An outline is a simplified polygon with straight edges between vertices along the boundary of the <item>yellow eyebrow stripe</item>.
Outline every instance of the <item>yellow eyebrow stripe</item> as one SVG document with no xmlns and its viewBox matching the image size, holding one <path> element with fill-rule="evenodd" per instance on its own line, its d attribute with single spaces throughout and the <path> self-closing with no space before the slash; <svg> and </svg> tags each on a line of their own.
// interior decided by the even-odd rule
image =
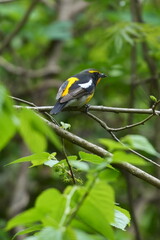
<svg viewBox="0 0 160 240">
<path fill-rule="evenodd" d="M 67 80 L 68 81 L 68 85 L 67 86 L 63 92 L 61 96 L 63 97 L 68 94 L 69 90 L 69 89 L 72 85 L 73 83 L 79 80 L 79 79 L 75 77 L 72 77 Z"/>
<path fill-rule="evenodd" d="M 93 73 L 96 72 L 101 73 L 99 71 L 95 70 L 90 70 L 89 73 Z"/>
</svg>

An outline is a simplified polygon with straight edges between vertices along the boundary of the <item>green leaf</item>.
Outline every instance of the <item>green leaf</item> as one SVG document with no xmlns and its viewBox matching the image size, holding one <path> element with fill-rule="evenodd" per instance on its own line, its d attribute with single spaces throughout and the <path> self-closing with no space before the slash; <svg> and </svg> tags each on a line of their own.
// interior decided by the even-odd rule
<svg viewBox="0 0 160 240">
<path fill-rule="evenodd" d="M 99 173 L 99 178 L 102 180 L 110 181 L 114 181 L 117 180 L 117 179 L 119 175 L 120 174 L 118 170 L 116 169 L 115 169 L 108 168 L 104 170 Z"/>
<path fill-rule="evenodd" d="M 50 154 L 47 161 L 43 163 L 45 164 L 44 165 L 51 167 L 51 168 L 58 163 L 60 162 L 56 159 L 55 155 L 56 157 L 56 152 L 55 152 L 51 154 Z"/>
<path fill-rule="evenodd" d="M 98 181 L 94 186 L 93 188 L 85 200 L 83 204 L 79 210 L 77 214 L 77 216 L 81 219 L 83 223 L 85 223 L 97 232 L 101 233 L 104 236 L 109 239 L 114 239 L 113 234 L 113 232 L 109 224 L 109 222 L 113 222 L 114 216 L 114 193 L 111 187 L 108 185 L 103 181 Z M 83 193 L 84 195 L 84 190 Z"/>
<path fill-rule="evenodd" d="M 157 98 L 155 96 L 151 95 L 150 94 L 150 98 L 153 102 L 157 102 Z"/>
<path fill-rule="evenodd" d="M 122 142 L 131 148 L 143 151 L 147 153 L 152 155 L 157 156 L 159 157 L 160 155 L 153 147 L 148 140 L 144 136 L 138 135 L 128 135 L 122 138 L 121 139 Z"/>
<path fill-rule="evenodd" d="M 87 172 L 89 171 L 89 167 L 87 163 L 83 162 L 77 160 L 77 161 L 72 160 L 71 162 L 70 160 L 70 164 L 71 166 L 76 168 L 82 171 Z"/>
<path fill-rule="evenodd" d="M 43 225 L 41 224 L 38 224 L 34 225 L 30 227 L 20 231 L 16 233 L 12 239 L 12 240 L 16 238 L 15 237 L 19 236 L 20 235 L 28 234 L 29 233 L 33 233 L 33 232 L 41 230 Z"/>
<path fill-rule="evenodd" d="M 27 226 L 27 225 L 35 222 L 40 221 L 40 220 L 42 216 L 40 211 L 37 211 L 37 209 L 33 208 L 30 209 L 25 211 L 14 217 L 10 220 L 8 221 L 7 225 L 6 230 L 9 230 L 17 226 Z"/>
<path fill-rule="evenodd" d="M 100 157 L 100 156 L 93 154 L 91 154 L 80 151 L 79 154 L 79 155 L 81 159 L 79 160 L 90 162 L 95 164 L 99 164 L 106 161 L 105 159 Z"/>
<path fill-rule="evenodd" d="M 88 232 L 81 231 L 77 229 L 76 228 L 75 234 L 76 232 L 77 240 L 103 240 L 105 239 L 99 236 L 99 238 L 96 233 L 96 235 L 90 234 L 86 233 Z"/>
<path fill-rule="evenodd" d="M 0 141 L 0 150 L 4 148 L 9 141 L 14 135 L 16 131 L 16 128 L 18 124 L 18 120 L 16 116 L 13 108 L 11 99 L 8 96 L 8 94 L 5 88 L 1 85 L 0 86 L 0 130 L 1 134 Z"/>
<path fill-rule="evenodd" d="M 61 123 L 62 128 L 66 130 L 71 128 L 71 124 L 65 123 L 61 121 L 60 123 Z"/>
<path fill-rule="evenodd" d="M 45 163 L 48 159 L 50 155 L 49 153 L 45 152 L 42 153 L 34 154 L 26 157 L 20 158 L 16 160 L 11 162 L 12 163 L 10 163 L 6 165 L 10 165 L 12 164 L 26 162 L 30 162 L 32 163 L 32 167 L 35 166 L 41 165 Z"/>
<path fill-rule="evenodd" d="M 47 227 L 45 228 L 40 232 L 36 235 L 36 240 L 46 240 L 44 239 L 49 240 L 63 240 L 63 233 L 62 229 L 56 230 L 58 229 L 54 229 L 53 227 Z"/>
<path fill-rule="evenodd" d="M 115 163 L 126 162 L 137 165 L 144 165 L 148 164 L 145 160 L 140 157 L 139 157 L 136 155 L 131 153 L 127 153 L 123 151 L 116 151 L 113 155 L 112 161 L 113 159 L 112 163 Z"/>
<path fill-rule="evenodd" d="M 114 223 L 110 224 L 113 226 L 122 230 L 125 230 L 126 226 L 130 223 L 130 215 L 128 211 L 124 209 L 119 207 L 120 206 L 115 206 L 115 216 Z"/>
<path fill-rule="evenodd" d="M 58 190 L 54 189 L 48 189 L 40 194 L 37 199 L 36 202 L 35 206 L 37 210 L 38 211 L 42 212 L 44 214 L 43 221 L 44 225 L 50 225 L 56 227 L 58 227 L 59 224 L 61 219 L 64 214 L 64 212 L 66 204 L 66 199 Z"/>
<path fill-rule="evenodd" d="M 0 127 L 1 131 L 0 129 L 1 134 L 0 141 L 0 150 L 4 148 L 9 141 L 14 135 L 16 131 L 16 128 L 12 120 L 8 114 L 6 113 L 0 113 Z"/>
<path fill-rule="evenodd" d="M 23 109 L 20 113 L 20 117 L 21 121 L 20 130 L 21 135 L 26 143 L 28 147 L 32 152 L 36 153 L 45 151 L 47 146 L 47 142 L 45 137 L 42 133 L 40 129 L 38 127 L 40 119 L 31 111 L 29 111 L 25 109 Z M 44 123 L 42 123 L 41 127 L 43 128 Z"/>
<path fill-rule="evenodd" d="M 105 146 L 106 146 L 108 150 L 112 152 L 116 150 L 122 150 L 129 149 L 118 142 L 114 141 L 115 140 L 105 138 L 101 138 L 100 140 L 99 138 L 99 142 Z"/>
<path fill-rule="evenodd" d="M 53 130 L 49 128 L 43 120 L 36 114 L 32 111 L 28 109 L 23 109 L 20 113 L 21 124 L 20 128 L 20 132 L 26 143 L 31 151 L 36 153 L 45 151 L 45 150 L 47 146 L 47 138 L 50 139 L 53 144 L 59 149 L 60 149 L 60 145 L 61 145 L 57 137 L 53 131 Z"/>
</svg>

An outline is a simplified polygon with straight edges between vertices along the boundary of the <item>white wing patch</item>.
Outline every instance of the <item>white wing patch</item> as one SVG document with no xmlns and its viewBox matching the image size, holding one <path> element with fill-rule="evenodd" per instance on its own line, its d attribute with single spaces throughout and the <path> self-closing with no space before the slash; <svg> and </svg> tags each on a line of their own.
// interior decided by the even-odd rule
<svg viewBox="0 0 160 240">
<path fill-rule="evenodd" d="M 78 84 L 79 86 L 85 89 L 86 89 L 92 85 L 92 79 L 91 79 L 87 82 L 82 84 Z"/>
</svg>

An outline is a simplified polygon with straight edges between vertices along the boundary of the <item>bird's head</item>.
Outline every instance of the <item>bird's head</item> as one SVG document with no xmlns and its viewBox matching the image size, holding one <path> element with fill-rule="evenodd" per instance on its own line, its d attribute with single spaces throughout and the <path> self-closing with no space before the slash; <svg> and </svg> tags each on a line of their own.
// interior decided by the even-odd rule
<svg viewBox="0 0 160 240">
<path fill-rule="evenodd" d="M 99 71 L 95 69 L 94 69 L 90 68 L 92 69 L 87 69 L 81 72 L 82 73 L 89 74 L 90 76 L 93 80 L 96 85 L 100 82 L 101 79 L 107 77 L 104 73 L 102 73 Z"/>
</svg>

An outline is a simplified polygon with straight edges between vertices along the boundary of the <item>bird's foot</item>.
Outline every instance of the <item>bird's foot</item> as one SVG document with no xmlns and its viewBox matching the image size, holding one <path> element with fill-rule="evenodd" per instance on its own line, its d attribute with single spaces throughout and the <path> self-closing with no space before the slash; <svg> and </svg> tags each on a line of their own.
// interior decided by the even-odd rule
<svg viewBox="0 0 160 240">
<path fill-rule="evenodd" d="M 82 112 L 87 113 L 89 110 L 90 105 L 89 104 L 85 104 L 81 109 Z"/>
</svg>

